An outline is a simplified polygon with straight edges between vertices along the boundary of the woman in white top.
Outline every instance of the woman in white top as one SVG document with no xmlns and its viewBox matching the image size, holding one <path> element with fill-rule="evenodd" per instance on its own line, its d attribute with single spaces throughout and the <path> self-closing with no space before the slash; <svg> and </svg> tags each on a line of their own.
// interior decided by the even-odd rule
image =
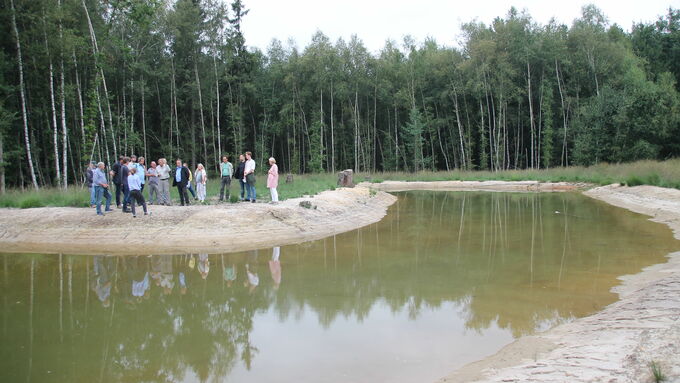
<svg viewBox="0 0 680 383">
<path fill-rule="evenodd" d="M 196 183 L 197 197 L 202 204 L 205 200 L 206 196 L 206 190 L 207 174 L 205 170 L 203 165 L 199 163 L 195 172 L 194 178 Z"/>
</svg>

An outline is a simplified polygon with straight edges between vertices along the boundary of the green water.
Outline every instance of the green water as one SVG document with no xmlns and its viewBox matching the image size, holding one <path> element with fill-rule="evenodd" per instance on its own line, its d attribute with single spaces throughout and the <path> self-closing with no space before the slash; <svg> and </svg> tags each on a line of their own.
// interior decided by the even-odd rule
<svg viewBox="0 0 680 383">
<path fill-rule="evenodd" d="M 517 194 L 495 193 L 403 192 L 381 222 L 355 231 L 309 243 L 242 253 L 136 257 L 2 254 L 2 313 L 0 335 L 0 382 L 216 382 L 431 382 L 467 363 L 492 354 L 515 338 L 593 313 L 617 298 L 610 290 L 621 275 L 639 272 L 645 266 L 663 262 L 667 253 L 679 249 L 668 228 L 641 216 L 574 194 Z"/>
</svg>

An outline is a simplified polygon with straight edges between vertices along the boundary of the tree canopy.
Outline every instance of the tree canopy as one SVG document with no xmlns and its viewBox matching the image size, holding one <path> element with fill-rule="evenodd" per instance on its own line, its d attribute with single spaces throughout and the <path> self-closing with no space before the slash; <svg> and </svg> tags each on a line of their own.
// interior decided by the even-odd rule
<svg viewBox="0 0 680 383">
<path fill-rule="evenodd" d="M 670 9 L 655 22 L 634 24 L 630 32 L 609 23 L 602 11 L 589 4 L 571 25 L 535 22 L 528 13 L 513 8 L 487 25 L 476 21 L 464 24 L 461 47 L 445 47 L 430 39 L 420 43 L 408 36 L 400 42 L 389 40 L 379 52 L 369 52 L 358 36 L 333 42 L 319 30 L 302 50 L 293 42 L 272 41 L 266 52 L 248 46 L 241 25 L 249 10 L 241 0 L 119 0 L 104 2 L 93 0 L 2 0 L 0 69 L 0 177 L 13 187 L 68 184 L 81 181 L 83 164 L 91 160 L 113 161 L 118 155 L 183 158 L 193 166 L 200 162 L 213 169 L 221 155 L 252 151 L 256 158 L 276 157 L 282 172 L 317 172 L 351 168 L 361 171 L 540 168 L 675 157 L 680 153 L 680 104 L 678 82 L 680 75 L 680 10 Z"/>
</svg>

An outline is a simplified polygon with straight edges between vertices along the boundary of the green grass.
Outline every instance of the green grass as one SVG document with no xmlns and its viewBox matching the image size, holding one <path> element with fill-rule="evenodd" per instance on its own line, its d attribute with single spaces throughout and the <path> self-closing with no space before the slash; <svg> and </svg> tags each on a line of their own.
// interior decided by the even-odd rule
<svg viewBox="0 0 680 383">
<path fill-rule="evenodd" d="M 659 383 L 667 381 L 667 377 L 666 376 L 663 372 L 661 367 L 660 364 L 653 360 L 650 364 L 650 370 L 651 368 L 653 378 L 655 383 Z"/>
<path fill-rule="evenodd" d="M 494 172 L 480 171 L 399 172 L 357 173 L 354 178 L 355 184 L 364 181 L 379 183 L 387 180 L 410 181 L 432 181 L 465 180 L 474 181 L 497 180 L 513 181 L 530 180 L 549 182 L 579 182 L 600 185 L 619 183 L 631 186 L 648 185 L 680 189 L 680 159 L 661 161 L 642 161 L 624 164 L 601 164 L 589 167 L 573 167 L 542 170 L 518 170 Z M 58 206 L 86 207 L 89 203 L 89 191 L 79 187 L 70 187 L 68 191 L 52 188 L 44 188 L 39 191 L 27 190 L 11 190 L 0 196 L 0 207 L 29 208 L 35 207 Z M 335 174 L 321 173 L 319 174 L 293 175 L 293 182 L 286 183 L 286 174 L 281 175 L 278 189 L 280 201 L 305 195 L 315 195 L 322 191 L 335 189 L 337 179 Z M 219 178 L 213 175 L 208 182 L 206 203 L 215 203 L 219 192 L 220 182 Z M 258 200 L 270 201 L 269 191 L 266 187 L 266 175 L 258 173 L 256 186 Z M 240 189 L 237 180 L 231 184 L 231 202 L 237 202 Z M 171 196 L 174 202 L 179 201 L 176 189 L 171 187 Z"/>
</svg>

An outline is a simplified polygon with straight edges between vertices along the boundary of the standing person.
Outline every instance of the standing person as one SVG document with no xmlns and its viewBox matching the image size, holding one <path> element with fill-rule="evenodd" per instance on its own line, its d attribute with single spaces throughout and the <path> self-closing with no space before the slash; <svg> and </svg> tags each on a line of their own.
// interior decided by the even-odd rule
<svg viewBox="0 0 680 383">
<path fill-rule="evenodd" d="M 147 170 L 146 174 L 148 177 L 149 201 L 149 204 L 152 205 L 159 202 L 158 193 L 159 179 L 157 169 L 157 165 L 155 161 L 151 161 L 150 167 Z"/>
<path fill-rule="evenodd" d="M 85 185 L 88 189 L 90 193 L 90 206 L 91 208 L 95 207 L 95 185 L 93 182 L 94 171 L 96 170 L 95 162 L 91 161 L 88 164 L 85 174 Z"/>
<path fill-rule="evenodd" d="M 184 163 L 183 166 L 189 170 L 189 181 L 187 185 L 187 189 L 192 195 L 195 201 L 196 200 L 198 199 L 196 195 L 196 193 L 192 185 L 193 179 L 193 174 L 189 168 L 187 163 Z"/>
<path fill-rule="evenodd" d="M 206 193 L 207 174 L 203 166 L 200 162 L 197 166 L 197 169 L 195 173 L 196 187 L 197 191 L 198 199 L 201 203 L 205 203 Z"/>
<path fill-rule="evenodd" d="M 176 167 L 174 175 L 173 184 L 177 189 L 179 194 L 180 200 L 182 206 L 189 205 L 189 201 L 188 196 L 186 189 L 189 182 L 190 171 L 186 167 L 182 166 L 182 162 L 181 159 L 176 159 Z"/>
<path fill-rule="evenodd" d="M 130 157 L 124 157 L 121 166 L 120 170 L 121 182 L 123 190 L 123 200 L 122 211 L 125 213 L 129 213 L 128 206 L 130 202 L 129 177 L 129 172 L 131 167 L 130 162 Z"/>
<path fill-rule="evenodd" d="M 243 202 L 245 195 L 245 186 L 246 184 L 244 180 L 245 176 L 244 174 L 245 168 L 245 159 L 244 155 L 239 155 L 239 163 L 234 173 L 233 177 L 239 181 L 240 189 L 240 196 L 239 200 Z"/>
<path fill-rule="evenodd" d="M 136 162 L 137 171 L 137 175 L 141 182 L 141 189 L 142 193 L 144 191 L 145 183 L 146 170 L 145 159 L 144 157 L 139 157 L 137 163 Z"/>
<path fill-rule="evenodd" d="M 229 201 L 230 197 L 230 189 L 231 179 L 233 175 L 233 165 L 229 161 L 227 156 L 223 156 L 221 165 L 220 163 L 221 179 L 221 184 L 219 197 L 219 201 L 222 201 L 225 195 L 225 187 L 226 189 L 226 200 Z"/>
<path fill-rule="evenodd" d="M 123 192 L 122 182 L 121 167 L 123 162 L 124 156 L 119 156 L 118 160 L 112 167 L 110 174 L 112 178 L 113 182 L 115 186 L 116 207 L 121 209 L 121 195 Z"/>
<path fill-rule="evenodd" d="M 270 189 L 271 199 L 272 202 L 278 202 L 278 193 L 277 191 L 279 174 L 278 173 L 278 166 L 276 165 L 276 161 L 273 157 L 269 158 L 270 169 L 268 170 L 267 187 Z"/>
<path fill-rule="evenodd" d="M 160 201 L 159 203 L 167 206 L 171 205 L 170 190 L 169 179 L 171 174 L 171 170 L 165 158 L 160 158 L 158 167 L 156 169 L 157 174 L 159 183 Z"/>
<path fill-rule="evenodd" d="M 256 201 L 256 194 L 255 183 L 256 181 L 254 171 L 255 173 L 256 164 L 252 157 L 252 152 L 245 152 L 246 159 L 244 171 L 244 181 L 246 184 L 247 196 L 246 200 L 255 203 Z"/>
<path fill-rule="evenodd" d="M 106 202 L 105 209 L 106 212 L 111 212 L 110 206 L 111 202 L 111 195 L 108 190 L 109 186 L 106 177 L 104 169 L 105 169 L 105 165 L 103 162 L 99 162 L 96 168 L 93 173 L 93 178 L 92 182 L 95 189 L 95 193 L 96 207 L 97 215 L 104 215 L 101 210 L 101 201 L 102 197 L 106 198 Z"/>
<path fill-rule="evenodd" d="M 132 167 L 129 171 L 128 181 L 128 185 L 130 192 L 130 196 L 131 210 L 133 218 L 136 218 L 135 202 L 143 206 L 144 215 L 148 215 L 147 206 L 146 202 L 141 191 L 141 184 L 140 179 L 137 175 L 137 167 Z"/>
</svg>

